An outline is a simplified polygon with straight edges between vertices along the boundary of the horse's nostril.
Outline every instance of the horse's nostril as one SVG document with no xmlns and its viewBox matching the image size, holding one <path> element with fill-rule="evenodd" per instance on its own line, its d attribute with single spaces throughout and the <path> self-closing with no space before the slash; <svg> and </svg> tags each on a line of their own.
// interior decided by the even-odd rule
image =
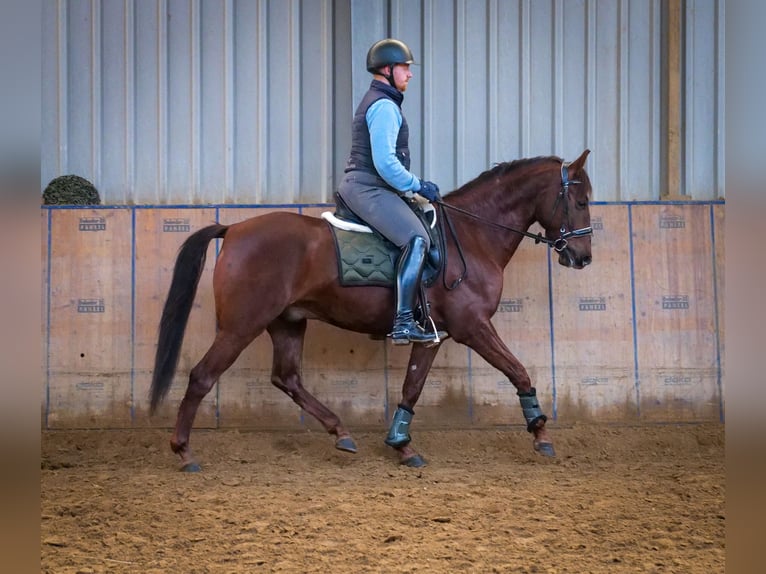
<svg viewBox="0 0 766 574">
<path fill-rule="evenodd" d="M 590 256 L 585 256 L 584 258 L 583 256 L 582 262 L 583 266 L 585 266 L 590 265 L 592 261 L 592 257 Z"/>
</svg>

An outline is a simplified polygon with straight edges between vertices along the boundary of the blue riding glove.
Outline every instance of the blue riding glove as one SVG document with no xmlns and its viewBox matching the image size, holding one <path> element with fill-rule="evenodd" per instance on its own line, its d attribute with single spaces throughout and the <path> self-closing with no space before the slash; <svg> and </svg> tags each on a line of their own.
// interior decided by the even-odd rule
<svg viewBox="0 0 766 574">
<path fill-rule="evenodd" d="M 441 198 L 439 192 L 439 187 L 434 183 L 430 181 L 425 181 L 421 179 L 420 182 L 420 190 L 415 192 L 419 194 L 431 202 L 437 201 Z"/>
</svg>

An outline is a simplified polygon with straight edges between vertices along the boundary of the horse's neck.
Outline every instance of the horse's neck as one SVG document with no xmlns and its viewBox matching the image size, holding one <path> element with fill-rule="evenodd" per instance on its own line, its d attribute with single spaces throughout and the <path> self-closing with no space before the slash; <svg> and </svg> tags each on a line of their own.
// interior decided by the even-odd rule
<svg viewBox="0 0 766 574">
<path fill-rule="evenodd" d="M 481 241 L 482 248 L 501 268 L 506 266 L 524 237 L 519 231 L 524 232 L 535 222 L 535 207 L 537 191 L 527 181 L 522 183 L 518 177 L 518 180 L 487 182 L 473 194 L 463 194 L 455 198 L 454 205 L 475 215 L 476 219 L 463 219 L 467 232 Z"/>
</svg>

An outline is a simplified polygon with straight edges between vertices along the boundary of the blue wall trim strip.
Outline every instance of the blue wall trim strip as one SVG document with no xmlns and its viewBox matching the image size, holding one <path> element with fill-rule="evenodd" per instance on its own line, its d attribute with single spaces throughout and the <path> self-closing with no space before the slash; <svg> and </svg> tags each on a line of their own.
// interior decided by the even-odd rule
<svg viewBox="0 0 766 574">
<path fill-rule="evenodd" d="M 557 420 L 558 415 L 556 374 L 554 317 L 553 287 L 552 285 L 552 270 L 551 249 L 547 249 L 548 287 L 549 320 L 550 326 L 550 343 L 551 365 L 552 402 L 552 416 L 554 421 Z"/>
<path fill-rule="evenodd" d="M 52 213 L 50 210 L 47 215 L 47 224 L 48 228 L 47 241 L 47 259 L 46 280 L 47 284 L 46 311 L 46 346 L 46 376 L 45 387 L 46 391 L 45 402 L 45 428 L 49 430 L 50 398 L 50 333 L 51 311 L 51 289 L 52 235 L 51 231 L 52 227 Z"/>
<path fill-rule="evenodd" d="M 633 221 L 632 216 L 632 206 L 628 206 L 629 247 L 630 273 L 631 295 L 632 320 L 633 340 L 634 370 L 634 383 L 636 402 L 636 413 L 639 418 L 641 415 L 641 398 L 639 368 L 638 355 L 636 309 L 635 277 L 634 260 Z"/>
<path fill-rule="evenodd" d="M 74 205 L 41 205 L 41 209 L 54 211 L 55 210 L 98 209 L 199 209 L 220 208 L 262 208 L 266 209 L 285 208 L 298 209 L 300 213 L 304 208 L 335 208 L 335 203 L 310 203 L 304 204 L 288 203 L 276 204 L 148 204 L 126 205 L 96 205 L 92 206 Z M 629 206 L 636 205 L 725 205 L 725 200 L 692 201 L 674 200 L 656 200 L 652 201 L 591 201 L 591 205 L 625 205 Z"/>
<path fill-rule="evenodd" d="M 719 301 L 718 284 L 716 248 L 716 227 L 714 207 L 711 204 L 710 209 L 711 234 L 713 277 L 714 311 L 714 317 L 716 348 L 717 386 L 719 398 L 719 419 L 721 423 L 725 422 L 724 401 L 722 383 L 721 350 L 721 343 L 720 339 L 718 305 Z"/>
<path fill-rule="evenodd" d="M 137 238 L 136 229 L 136 210 L 133 209 L 131 215 L 131 234 L 132 238 L 131 253 L 131 316 L 130 333 L 131 349 L 130 372 L 130 415 L 131 425 L 135 424 L 135 347 L 136 333 L 135 329 L 136 323 L 136 245 Z"/>
</svg>

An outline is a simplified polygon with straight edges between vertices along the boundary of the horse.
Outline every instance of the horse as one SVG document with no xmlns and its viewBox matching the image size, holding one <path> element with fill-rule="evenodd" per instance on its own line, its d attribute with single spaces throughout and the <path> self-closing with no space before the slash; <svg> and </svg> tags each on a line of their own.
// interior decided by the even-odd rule
<svg viewBox="0 0 766 574">
<path fill-rule="evenodd" d="M 376 338 L 384 338 L 393 325 L 394 297 L 391 286 L 341 286 L 332 230 L 324 219 L 288 212 L 273 212 L 229 225 L 212 224 L 191 234 L 180 247 L 160 322 L 153 375 L 149 393 L 151 415 L 166 396 L 175 372 L 188 319 L 205 262 L 208 243 L 216 238 L 223 238 L 213 275 L 217 335 L 206 353 L 191 370 L 170 443 L 171 450 L 181 458 L 181 471 L 195 472 L 202 469 L 190 449 L 190 432 L 200 403 L 223 374 L 256 337 L 267 331 L 273 345 L 271 381 L 334 436 L 336 449 L 353 453 L 358 450 L 351 434 L 336 414 L 303 387 L 301 376 L 302 351 L 308 320 L 316 320 Z M 589 203 L 592 185 L 584 168 L 588 149 L 570 164 L 555 156 L 542 156 L 499 163 L 435 202 L 443 231 L 441 243 L 443 262 L 440 280 L 433 281 L 426 289 L 431 322 L 455 341 L 473 349 L 515 386 L 528 431 L 533 435 L 532 448 L 543 456 L 556 456 L 529 373 L 501 339 L 490 320 L 497 310 L 502 292 L 504 270 L 525 236 L 556 249 L 559 265 L 579 270 L 592 263 Z M 430 369 L 443 341 L 431 345 L 413 344 L 398 406 L 385 442 L 396 451 L 400 464 L 417 467 L 427 464 L 411 443 L 410 423 Z M 537 221 L 545 233 L 532 234 L 527 230 Z"/>
</svg>

